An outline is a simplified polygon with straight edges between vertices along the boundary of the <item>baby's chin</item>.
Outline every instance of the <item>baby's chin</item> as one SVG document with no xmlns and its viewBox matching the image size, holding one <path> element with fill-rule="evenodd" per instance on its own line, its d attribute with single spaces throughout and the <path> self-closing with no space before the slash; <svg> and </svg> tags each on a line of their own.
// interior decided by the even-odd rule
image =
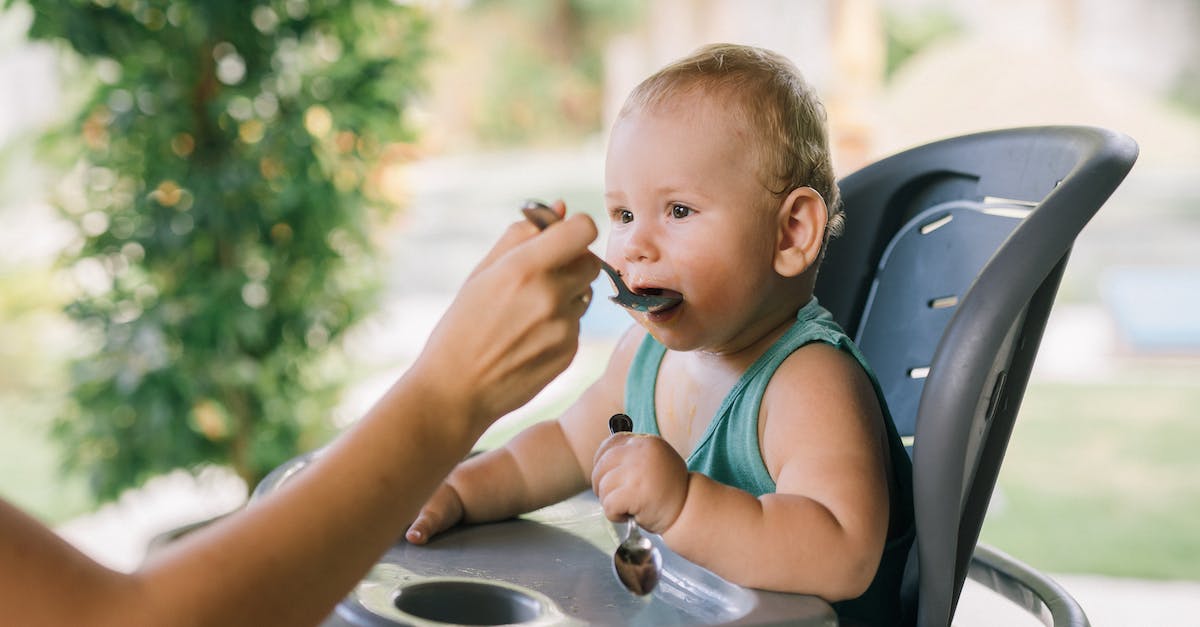
<svg viewBox="0 0 1200 627">
<path fill-rule="evenodd" d="M 669 323 L 661 324 L 656 324 L 639 317 L 638 323 L 659 343 L 672 352 L 684 352 L 703 351 L 708 348 L 707 343 L 692 334 L 683 335 Z"/>
</svg>

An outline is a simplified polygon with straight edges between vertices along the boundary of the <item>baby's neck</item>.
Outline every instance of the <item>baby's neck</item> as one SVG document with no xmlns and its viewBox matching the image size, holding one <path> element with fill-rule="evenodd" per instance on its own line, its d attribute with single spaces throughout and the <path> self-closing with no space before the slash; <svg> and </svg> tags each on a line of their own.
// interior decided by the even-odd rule
<svg viewBox="0 0 1200 627">
<path fill-rule="evenodd" d="M 772 310 L 775 314 L 756 321 L 740 339 L 741 343 L 719 350 L 697 350 L 689 352 L 690 360 L 703 369 L 716 368 L 740 373 L 746 369 L 765 352 L 794 324 L 798 311 L 812 299 L 811 292 L 804 292 L 777 304 Z"/>
</svg>

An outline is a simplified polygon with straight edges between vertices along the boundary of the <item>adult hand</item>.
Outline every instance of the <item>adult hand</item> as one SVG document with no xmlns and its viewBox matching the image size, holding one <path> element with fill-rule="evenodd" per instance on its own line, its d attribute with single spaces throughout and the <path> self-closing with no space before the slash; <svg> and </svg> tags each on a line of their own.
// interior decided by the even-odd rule
<svg viewBox="0 0 1200 627">
<path fill-rule="evenodd" d="M 159 625 L 185 622 L 197 625 L 278 625 L 317 624 L 395 540 L 398 526 L 411 519 L 490 421 L 526 401 L 569 364 L 578 343 L 578 326 L 599 263 L 585 248 L 596 236 L 595 224 L 582 215 L 558 223 L 541 233 L 527 223 L 512 226 L 466 283 L 434 332 L 417 363 L 361 419 L 283 489 L 256 504 L 187 536 L 131 574 L 113 572 L 88 559 L 36 520 L 0 500 L 0 600 L 4 624 L 35 625 L 87 624 L 104 625 Z"/>
<path fill-rule="evenodd" d="M 633 515 L 641 527 L 655 533 L 663 533 L 677 520 L 687 498 L 689 475 L 686 463 L 669 443 L 659 437 L 641 434 L 617 433 L 605 440 L 596 452 L 592 475 L 592 484 L 607 518 L 613 521 L 619 521 Z"/>
<path fill-rule="evenodd" d="M 585 215 L 574 215 L 541 231 L 526 221 L 513 224 L 468 279 L 433 333 L 413 368 L 418 378 L 424 375 L 426 390 L 452 406 L 461 406 L 473 427 L 481 431 L 498 417 L 522 405 L 569 365 L 578 348 L 579 322 L 591 299 L 590 284 L 599 271 L 599 262 L 586 248 L 598 235 L 593 221 Z"/>
</svg>

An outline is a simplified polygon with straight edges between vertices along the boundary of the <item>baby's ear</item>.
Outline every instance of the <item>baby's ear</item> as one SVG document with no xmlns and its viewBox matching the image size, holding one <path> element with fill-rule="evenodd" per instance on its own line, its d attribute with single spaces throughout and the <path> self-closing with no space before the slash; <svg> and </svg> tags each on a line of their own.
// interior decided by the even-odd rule
<svg viewBox="0 0 1200 627">
<path fill-rule="evenodd" d="M 810 187 L 804 186 L 792 190 L 781 204 L 777 212 L 778 224 L 777 246 L 775 254 L 774 267 L 777 273 L 785 277 L 799 276 L 817 261 L 824 240 L 827 218 L 827 210 L 824 200 L 817 191 Z"/>
</svg>

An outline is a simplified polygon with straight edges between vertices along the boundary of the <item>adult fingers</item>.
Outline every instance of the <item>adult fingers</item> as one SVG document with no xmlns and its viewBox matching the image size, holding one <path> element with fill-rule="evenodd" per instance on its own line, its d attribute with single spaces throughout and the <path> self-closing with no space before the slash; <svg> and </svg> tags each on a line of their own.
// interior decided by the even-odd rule
<svg viewBox="0 0 1200 627">
<path fill-rule="evenodd" d="M 582 296 L 586 292 L 590 293 L 590 285 L 600 271 L 600 262 L 596 256 L 588 252 L 560 267 L 552 275 L 562 282 L 566 288 L 571 289 L 572 293 Z"/>
<path fill-rule="evenodd" d="M 585 216 L 553 224 L 540 235 L 534 235 L 526 229 L 537 229 L 531 225 L 513 225 L 461 290 L 422 351 L 422 364 L 449 387 L 467 388 L 465 398 L 481 416 L 491 421 L 525 402 L 569 364 L 578 347 L 579 320 L 590 301 L 590 282 L 598 270 L 598 262 L 586 248 L 595 236 L 595 225 Z"/>
<path fill-rule="evenodd" d="M 520 244 L 534 237 L 539 231 L 536 226 L 525 220 L 511 224 L 480 262 L 474 268 L 468 277 L 472 277 L 490 266 L 498 259 Z"/>
<path fill-rule="evenodd" d="M 595 225 L 590 217 L 582 214 L 576 214 L 547 227 L 541 236 L 525 240 L 513 248 L 511 254 L 535 266 L 545 268 L 557 268 L 565 266 L 583 256 L 595 257 L 587 251 L 587 246 L 596 239 L 598 233 Z M 598 272 L 600 262 L 596 259 L 586 264 L 594 264 Z"/>
<path fill-rule="evenodd" d="M 580 294 L 570 297 L 566 303 L 566 314 L 572 322 L 572 332 L 577 333 L 578 321 L 586 312 L 589 307 L 593 297 L 592 290 L 589 283 Z"/>
</svg>

